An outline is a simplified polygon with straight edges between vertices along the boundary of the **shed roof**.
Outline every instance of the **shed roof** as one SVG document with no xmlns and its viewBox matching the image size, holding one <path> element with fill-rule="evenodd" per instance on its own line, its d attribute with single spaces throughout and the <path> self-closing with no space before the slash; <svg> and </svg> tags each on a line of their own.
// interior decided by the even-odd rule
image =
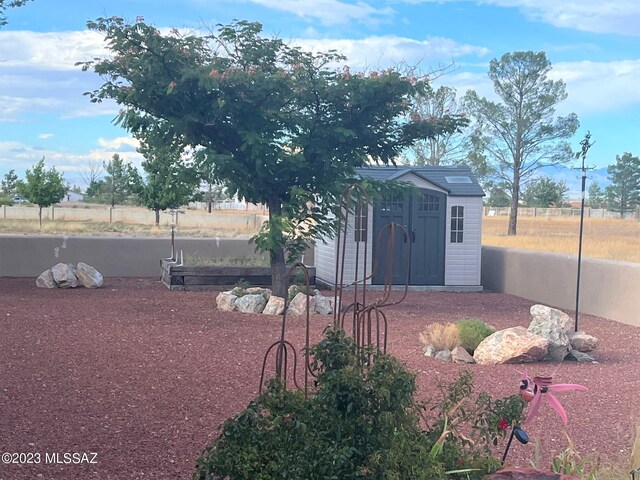
<svg viewBox="0 0 640 480">
<path fill-rule="evenodd" d="M 400 165 L 396 166 L 373 166 L 360 168 L 356 169 L 356 174 L 362 178 L 369 178 L 375 180 L 397 180 L 408 173 L 412 173 L 437 186 L 448 192 L 452 196 L 484 196 L 485 194 L 472 171 L 468 167 L 462 166 L 409 166 Z"/>
</svg>

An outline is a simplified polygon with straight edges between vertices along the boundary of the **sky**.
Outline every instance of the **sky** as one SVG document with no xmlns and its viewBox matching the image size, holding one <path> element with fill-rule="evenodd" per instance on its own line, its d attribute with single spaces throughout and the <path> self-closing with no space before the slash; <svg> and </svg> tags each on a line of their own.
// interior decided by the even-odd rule
<svg viewBox="0 0 640 480">
<path fill-rule="evenodd" d="M 136 151 L 136 142 L 126 131 L 112 123 L 118 108 L 114 103 L 92 104 L 83 93 L 97 88 L 102 82 L 96 74 L 82 71 L 74 63 L 107 54 L 100 34 L 86 30 L 86 22 L 104 16 L 119 16 L 134 22 L 138 16 L 159 28 L 198 29 L 239 19 L 262 22 L 266 36 L 275 35 L 309 49 L 327 50 L 334 48 L 346 55 L 350 70 L 384 68 L 403 62 L 427 72 L 447 68 L 436 80 L 436 86 L 445 85 L 456 88 L 460 98 L 470 88 L 491 99 L 496 99 L 487 71 L 490 60 L 518 50 L 544 51 L 553 66 L 550 77 L 564 80 L 569 98 L 557 106 L 559 116 L 574 112 L 582 124 L 570 142 L 575 151 L 588 130 L 595 142 L 586 161 L 604 176 L 608 165 L 626 151 L 640 156 L 640 0 L 399 0 L 67 0 L 35 0 L 23 7 L 7 10 L 9 24 L 0 28 L 0 178 L 12 168 L 20 176 L 44 156 L 47 167 L 55 166 L 69 183 L 87 188 L 82 177 L 90 168 L 110 159 L 115 152 L 138 167 L 142 158 Z M 572 182 L 579 174 L 563 173 Z"/>
</svg>

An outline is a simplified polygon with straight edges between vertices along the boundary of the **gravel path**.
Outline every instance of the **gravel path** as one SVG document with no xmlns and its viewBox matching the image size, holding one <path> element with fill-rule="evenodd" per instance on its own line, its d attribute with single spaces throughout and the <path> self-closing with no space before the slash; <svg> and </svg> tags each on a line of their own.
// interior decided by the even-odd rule
<svg viewBox="0 0 640 480">
<path fill-rule="evenodd" d="M 267 347 L 278 338 L 279 322 L 273 317 L 216 312 L 214 292 L 171 292 L 154 279 L 106 279 L 102 290 L 37 290 L 32 279 L 0 278 L 0 453 L 8 452 L 40 454 L 40 464 L 0 466 L 0 480 L 48 479 L 189 479 L 202 448 L 214 437 L 222 421 L 242 409 L 257 393 L 261 362 Z M 557 382 L 583 383 L 590 391 L 558 394 L 570 417 L 567 432 L 581 453 L 596 451 L 613 457 L 629 455 L 633 426 L 640 423 L 640 329 L 584 314 L 581 327 L 600 338 L 602 346 L 595 354 L 599 364 L 538 364 L 527 367 L 530 374 L 553 373 Z M 419 374 L 419 399 L 433 394 L 436 380 L 454 378 L 463 367 L 423 357 L 417 336 L 427 323 L 453 321 L 463 317 L 481 318 L 499 328 L 528 324 L 530 301 L 507 295 L 487 293 L 410 293 L 405 302 L 387 311 L 390 321 L 389 350 Z M 517 392 L 520 365 L 491 367 L 471 366 L 478 388 L 500 396 Z M 540 442 L 545 458 L 567 446 L 562 423 L 546 405 L 527 432 Z M 287 338 L 300 348 L 305 333 L 302 320 L 290 319 Z M 510 459 L 525 465 L 533 456 L 533 446 L 514 445 Z M 318 338 L 331 317 L 314 317 L 314 338 Z M 68 458 L 81 464 L 65 464 L 65 452 L 89 455 Z"/>
</svg>

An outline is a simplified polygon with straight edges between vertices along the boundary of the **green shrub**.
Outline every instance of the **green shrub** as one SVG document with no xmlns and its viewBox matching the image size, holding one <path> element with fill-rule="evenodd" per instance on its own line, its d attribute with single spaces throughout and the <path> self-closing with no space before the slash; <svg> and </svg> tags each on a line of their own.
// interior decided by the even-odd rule
<svg viewBox="0 0 640 480">
<path fill-rule="evenodd" d="M 499 464 L 482 442 L 469 443 L 457 430 L 462 421 L 469 421 L 474 408 L 466 408 L 472 383 L 468 372 L 444 392 L 444 398 L 434 409 L 430 406 L 418 406 L 413 399 L 416 387 L 415 376 L 393 357 L 356 348 L 354 342 L 342 330 L 330 327 L 325 332 L 325 338 L 311 350 L 317 383 L 315 391 L 305 400 L 302 390 L 288 391 L 278 380 L 272 380 L 264 393 L 250 403 L 246 410 L 226 421 L 220 434 L 206 449 L 198 460 L 194 480 L 241 479 L 263 480 L 278 478 L 305 479 L 391 479 L 478 479 L 497 468 Z M 477 425 L 468 422 L 464 431 L 483 431 L 487 436 L 505 434 L 495 425 L 486 426 L 481 422 Z M 489 419 L 492 413 L 503 416 L 504 412 L 485 412 L 474 419 Z M 516 418 L 509 418 L 510 425 L 521 420 L 522 406 Z M 420 427 L 421 421 L 432 426 L 426 432 Z M 435 419 L 425 415 L 434 411 L 439 412 Z"/>
<path fill-rule="evenodd" d="M 460 319 L 456 324 L 460 341 L 460 345 L 464 348 L 472 355 L 482 340 L 495 332 L 495 330 L 486 324 L 483 320 L 477 319 Z"/>
<path fill-rule="evenodd" d="M 241 297 L 247 294 L 246 290 L 251 287 L 251 285 L 248 281 L 244 279 L 240 279 L 235 285 L 231 292 L 231 294 L 238 296 L 236 297 Z"/>
<path fill-rule="evenodd" d="M 304 293 L 309 296 L 314 296 L 314 288 L 310 287 L 308 289 L 305 285 L 294 284 L 289 288 L 288 295 L 288 302 L 292 301 L 298 293 Z"/>
<path fill-rule="evenodd" d="M 0 196 L 0 206 L 5 206 L 3 205 L 12 206 L 13 204 L 13 202 L 11 198 L 7 196 L 1 195 Z"/>
</svg>

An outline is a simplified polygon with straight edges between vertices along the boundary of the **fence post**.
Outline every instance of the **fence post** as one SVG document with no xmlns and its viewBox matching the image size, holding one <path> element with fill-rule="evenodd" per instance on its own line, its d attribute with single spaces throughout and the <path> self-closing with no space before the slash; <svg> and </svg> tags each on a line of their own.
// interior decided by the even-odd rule
<svg viewBox="0 0 640 480">
<path fill-rule="evenodd" d="M 112 223 L 112 213 L 113 207 L 109 207 L 109 223 Z"/>
</svg>

